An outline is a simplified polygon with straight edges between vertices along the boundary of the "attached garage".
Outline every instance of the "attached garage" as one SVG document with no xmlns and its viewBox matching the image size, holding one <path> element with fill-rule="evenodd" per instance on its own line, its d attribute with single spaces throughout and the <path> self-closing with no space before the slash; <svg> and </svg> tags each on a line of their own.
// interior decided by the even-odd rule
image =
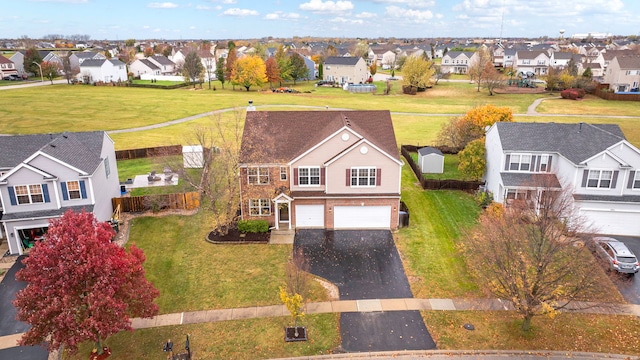
<svg viewBox="0 0 640 360">
<path fill-rule="evenodd" d="M 324 228 L 324 205 L 295 205 L 295 211 L 296 227 L 299 228 Z"/>
<path fill-rule="evenodd" d="M 391 226 L 391 206 L 334 206 L 334 229 L 389 229 Z"/>
<path fill-rule="evenodd" d="M 640 236 L 640 212 L 636 211 L 620 211 L 583 209 L 581 212 L 594 229 L 597 232 L 601 234 L 633 236 Z"/>
</svg>

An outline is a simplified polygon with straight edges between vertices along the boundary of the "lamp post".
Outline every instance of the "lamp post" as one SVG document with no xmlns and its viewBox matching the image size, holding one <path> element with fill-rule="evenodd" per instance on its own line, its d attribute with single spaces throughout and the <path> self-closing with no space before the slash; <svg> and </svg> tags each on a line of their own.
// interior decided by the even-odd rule
<svg viewBox="0 0 640 360">
<path fill-rule="evenodd" d="M 33 64 L 36 64 L 39 68 L 41 76 L 41 82 L 44 82 L 43 78 L 43 74 L 41 65 L 38 63 L 34 61 L 33 60 Z"/>
</svg>

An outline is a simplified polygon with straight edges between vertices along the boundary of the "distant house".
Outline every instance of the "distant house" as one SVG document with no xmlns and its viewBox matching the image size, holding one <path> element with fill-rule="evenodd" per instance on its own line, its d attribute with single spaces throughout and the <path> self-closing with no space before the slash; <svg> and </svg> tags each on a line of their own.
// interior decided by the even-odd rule
<svg viewBox="0 0 640 360">
<path fill-rule="evenodd" d="M 12 55 L 9 59 L 13 62 L 19 75 L 26 74 L 24 63 L 24 59 L 26 54 L 26 50 L 19 50 Z M 47 50 L 38 50 L 39 55 L 43 62 L 49 62 L 57 64 L 61 69 L 63 64 L 62 59 L 58 55 L 51 51 Z"/>
<path fill-rule="evenodd" d="M 161 75 L 160 68 L 156 64 L 152 62 L 147 59 L 137 59 L 133 61 L 129 67 L 129 71 L 135 76 L 138 77 L 145 74 L 157 75 Z"/>
<path fill-rule="evenodd" d="M 548 71 L 550 59 L 546 51 L 542 50 L 538 50 L 536 51 L 517 51 L 515 56 L 514 63 L 514 68 L 517 73 L 532 73 L 536 75 L 546 75 Z"/>
<path fill-rule="evenodd" d="M 18 75 L 18 73 L 17 69 L 15 65 L 12 61 L 5 57 L 1 55 L 0 56 L 0 79 L 4 78 L 6 76 L 14 75 Z"/>
<path fill-rule="evenodd" d="M 550 62 L 550 66 L 558 69 L 562 69 L 567 68 L 571 60 L 573 59 L 573 63 L 578 67 L 581 67 L 582 61 L 582 55 L 569 52 L 553 52 L 549 60 Z"/>
<path fill-rule="evenodd" d="M 472 64 L 472 58 L 475 53 L 473 52 L 453 51 L 449 51 L 442 57 L 441 68 L 442 73 L 455 74 L 466 74 Z"/>
<path fill-rule="evenodd" d="M 316 79 L 317 75 L 316 65 L 315 62 L 306 56 L 303 55 L 296 51 L 300 57 L 304 60 L 305 65 L 307 69 L 307 75 L 304 77 L 307 79 L 312 79 L 310 80 Z M 298 79 L 296 80 L 300 80 L 302 79 Z"/>
<path fill-rule="evenodd" d="M 120 196 L 119 182 L 113 140 L 103 131 L 88 132 L 5 136 L 0 137 L 0 186 L 0 196 L 2 211 L 0 223 L 8 241 L 10 254 L 20 254 L 35 241 L 42 238 L 51 220 L 59 217 L 68 210 L 92 212 L 99 221 L 109 220 L 113 212 L 111 198 Z"/>
<path fill-rule="evenodd" d="M 78 79 L 85 83 L 94 83 L 99 81 L 106 82 L 112 82 L 125 81 L 128 79 L 127 74 L 126 65 L 122 62 L 118 60 L 96 59 L 91 59 L 87 60 L 84 60 L 80 67 L 80 72 L 78 75 Z"/>
<path fill-rule="evenodd" d="M 160 69 L 161 75 L 175 75 L 177 68 L 176 64 L 165 56 L 155 55 L 157 56 L 148 57 L 147 59 L 156 65 Z"/>
<path fill-rule="evenodd" d="M 635 55 L 631 56 L 627 55 L 620 55 L 613 58 L 606 70 L 604 77 L 604 83 L 609 84 L 609 88 L 617 92 L 639 91 L 640 75 L 640 55 Z"/>
<path fill-rule="evenodd" d="M 418 150 L 418 164 L 420 168 L 422 173 L 444 173 L 444 156 L 442 152 L 438 149 L 433 147 L 424 147 Z"/>
<path fill-rule="evenodd" d="M 323 80 L 328 81 L 333 81 L 340 84 L 349 83 L 359 84 L 360 83 L 365 83 L 369 77 L 369 71 L 365 61 L 360 57 L 328 57 L 323 65 Z"/>
<path fill-rule="evenodd" d="M 72 53 L 69 57 L 70 64 L 72 69 L 79 71 L 81 64 L 86 60 L 93 59 L 98 60 L 102 59 L 106 59 L 106 57 L 100 53 L 89 51 L 85 51 L 81 52 L 77 51 Z"/>
</svg>

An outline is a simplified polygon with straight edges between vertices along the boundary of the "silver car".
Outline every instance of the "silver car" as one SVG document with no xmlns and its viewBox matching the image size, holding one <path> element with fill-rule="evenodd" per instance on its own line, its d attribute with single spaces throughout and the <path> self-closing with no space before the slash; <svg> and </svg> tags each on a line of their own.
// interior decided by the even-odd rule
<svg viewBox="0 0 640 360">
<path fill-rule="evenodd" d="M 595 237 L 594 240 L 596 253 L 606 262 L 610 269 L 621 273 L 634 274 L 640 270 L 640 265 L 634 253 L 622 242 L 610 237 Z"/>
</svg>

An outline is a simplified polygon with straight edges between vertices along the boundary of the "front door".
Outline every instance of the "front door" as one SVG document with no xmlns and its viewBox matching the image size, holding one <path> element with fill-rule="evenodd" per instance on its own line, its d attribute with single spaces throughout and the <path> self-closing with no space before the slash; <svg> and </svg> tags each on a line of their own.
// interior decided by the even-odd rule
<svg viewBox="0 0 640 360">
<path fill-rule="evenodd" d="M 278 205 L 279 217 L 279 221 L 282 223 L 288 223 L 289 221 L 289 204 L 287 203 L 281 203 L 279 204 Z"/>
</svg>

